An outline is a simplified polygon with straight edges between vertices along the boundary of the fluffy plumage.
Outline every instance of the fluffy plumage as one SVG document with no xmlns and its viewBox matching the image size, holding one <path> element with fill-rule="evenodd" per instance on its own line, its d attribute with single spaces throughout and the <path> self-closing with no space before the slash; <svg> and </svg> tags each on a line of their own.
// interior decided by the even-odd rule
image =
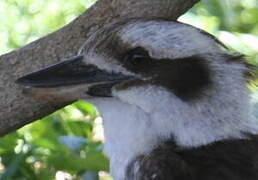
<svg viewBox="0 0 258 180">
<path fill-rule="evenodd" d="M 133 180 L 140 174 L 138 179 L 206 179 L 227 179 L 238 175 L 228 174 L 231 165 L 226 166 L 227 170 L 216 171 L 217 168 L 223 168 L 224 159 L 238 163 L 233 166 L 231 171 L 235 172 L 235 167 L 248 162 L 253 165 L 257 159 L 255 155 L 244 154 L 253 152 L 258 143 L 242 140 L 247 138 L 242 132 L 256 133 L 258 126 L 251 114 L 248 93 L 245 87 L 245 80 L 244 73 L 248 70 L 242 61 L 230 61 L 237 58 L 223 51 L 215 39 L 207 36 L 198 29 L 178 22 L 134 20 L 120 25 L 111 25 L 105 28 L 89 41 L 84 49 L 86 53 L 86 59 L 92 59 L 91 63 L 111 71 L 118 71 L 139 76 L 145 81 L 131 81 L 118 85 L 113 88 L 114 99 L 98 99 L 96 104 L 103 116 L 106 142 L 105 150 L 111 161 L 111 171 L 116 180 L 126 179 Z M 211 161 L 212 172 L 205 174 L 205 162 L 197 164 L 199 157 L 201 161 Z M 174 152 L 179 148 L 185 149 L 182 153 L 186 156 L 186 160 Z M 132 166 L 133 159 L 137 159 L 141 157 L 136 166 Z M 249 144 L 242 147 L 240 153 L 234 150 L 243 144 Z M 190 161 L 191 156 L 198 153 L 198 158 L 193 157 Z M 233 152 L 243 157 L 236 158 Z M 94 39 L 101 36 L 100 41 Z M 214 154 L 206 155 L 214 150 Z M 186 175 L 193 172 L 186 171 L 194 171 L 193 175 Z M 234 139 L 241 139 L 237 141 L 229 141 Z M 130 60 L 137 60 L 131 64 Z M 169 145 L 162 145 L 165 141 Z M 103 66 L 103 62 L 109 62 Z M 153 77 L 157 76 L 157 82 Z M 219 159 L 223 160 L 220 165 Z M 134 55 L 129 55 L 133 51 Z M 218 158 L 213 162 L 213 158 Z M 204 173 L 202 178 L 200 173 Z M 239 179 L 244 177 L 239 175 Z"/>
<path fill-rule="evenodd" d="M 258 144 L 256 139 L 250 139 L 248 135 L 255 135 L 258 131 L 258 124 L 252 115 L 252 111 L 246 87 L 245 73 L 248 69 L 238 56 L 231 55 L 223 50 L 223 45 L 215 38 L 194 27 L 181 23 L 162 20 L 138 19 L 127 20 L 111 23 L 94 33 L 85 43 L 79 52 L 81 59 L 73 58 L 72 64 L 83 64 L 83 72 L 72 71 L 74 76 L 70 78 L 59 78 L 64 76 L 59 74 L 58 79 L 62 81 L 53 83 L 60 85 L 65 84 L 70 86 L 42 92 L 51 92 L 51 97 L 56 96 L 60 99 L 82 99 L 91 102 L 97 106 L 104 118 L 105 144 L 105 151 L 111 162 L 111 172 L 115 180 L 215 180 L 257 180 L 257 158 Z M 37 73 L 31 74 L 22 78 L 18 82 L 36 86 L 40 84 L 48 87 L 49 77 L 58 76 L 51 67 Z M 86 85 L 72 86 L 75 82 L 86 83 Z M 54 68 L 62 69 L 63 65 L 58 64 Z M 69 76 L 68 70 L 62 71 Z M 85 74 L 95 78 L 84 77 Z M 116 75 L 120 77 L 114 81 Z"/>
</svg>

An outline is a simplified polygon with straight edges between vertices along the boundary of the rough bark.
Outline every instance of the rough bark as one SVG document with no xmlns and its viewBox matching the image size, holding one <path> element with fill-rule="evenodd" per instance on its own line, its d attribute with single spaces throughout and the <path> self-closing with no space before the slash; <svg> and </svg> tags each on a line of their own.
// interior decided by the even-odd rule
<svg viewBox="0 0 258 180">
<path fill-rule="evenodd" d="M 63 103 L 41 102 L 29 97 L 24 96 L 19 86 L 14 83 L 17 78 L 27 73 L 57 62 L 66 57 L 68 57 L 76 54 L 79 48 L 87 38 L 95 31 L 100 28 L 105 24 L 115 19 L 122 18 L 149 17 L 160 17 L 174 20 L 184 13 L 196 3 L 200 0 L 100 0 L 84 13 L 72 22 L 58 31 L 29 44 L 20 49 L 4 55 L 0 57 L 0 137 L 31 122 L 47 115 L 62 107 L 72 102 Z"/>
</svg>

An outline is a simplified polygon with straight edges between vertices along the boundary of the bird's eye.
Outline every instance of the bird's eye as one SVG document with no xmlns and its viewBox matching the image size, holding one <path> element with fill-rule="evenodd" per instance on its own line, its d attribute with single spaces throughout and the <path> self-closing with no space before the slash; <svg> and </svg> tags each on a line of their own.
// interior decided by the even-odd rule
<svg viewBox="0 0 258 180">
<path fill-rule="evenodd" d="M 144 49 L 140 47 L 138 47 L 134 49 L 127 53 L 126 57 L 125 58 L 126 63 L 130 63 L 132 65 L 137 65 L 135 66 L 146 63 L 147 62 L 151 59 L 147 51 Z"/>
<path fill-rule="evenodd" d="M 144 64 L 148 61 L 148 57 L 147 59 L 146 57 L 141 55 L 142 54 L 133 54 L 130 58 L 130 63 L 135 66 L 138 66 Z"/>
</svg>

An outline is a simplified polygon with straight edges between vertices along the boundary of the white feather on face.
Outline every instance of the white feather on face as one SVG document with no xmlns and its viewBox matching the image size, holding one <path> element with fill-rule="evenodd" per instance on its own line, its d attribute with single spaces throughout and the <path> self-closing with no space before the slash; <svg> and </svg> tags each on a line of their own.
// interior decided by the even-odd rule
<svg viewBox="0 0 258 180">
<path fill-rule="evenodd" d="M 142 47 L 146 50 L 152 58 L 159 59 L 165 58 L 172 60 L 178 58 L 184 58 L 197 55 L 205 59 L 211 74 L 210 78 L 212 85 L 202 91 L 200 97 L 190 101 L 183 100 L 167 88 L 153 84 L 146 84 L 139 86 L 130 85 L 125 88 L 113 87 L 113 98 L 101 98 L 91 100 L 99 109 L 103 116 L 104 122 L 105 140 L 105 150 L 111 161 L 111 172 L 115 179 L 122 180 L 127 166 L 130 161 L 141 154 L 150 152 L 159 142 L 173 139 L 178 145 L 187 148 L 201 146 L 217 141 L 232 138 L 246 138 L 241 132 L 256 133 L 258 130 L 258 126 L 251 114 L 251 109 L 247 90 L 245 87 L 245 80 L 243 75 L 247 68 L 241 63 L 229 62 L 225 54 L 214 40 L 193 27 L 175 22 L 159 21 L 152 21 L 135 21 L 119 26 L 111 25 L 106 28 L 110 31 L 113 27 L 112 33 L 103 34 L 105 30 L 97 33 L 95 37 L 92 37 L 84 48 L 85 56 L 86 61 L 110 72 L 115 71 L 121 72 L 125 74 L 132 74 L 142 77 L 138 73 L 132 72 L 122 65 L 120 60 L 115 58 L 123 56 L 110 54 L 111 50 L 117 48 L 123 51 L 127 51 L 136 47 Z M 115 37 L 115 43 L 108 43 Z M 96 37 L 101 39 L 98 43 Z M 107 40 L 104 44 L 102 40 Z"/>
<path fill-rule="evenodd" d="M 160 59 L 163 58 L 169 58 L 173 59 L 192 56 L 193 55 L 207 53 L 218 53 L 222 51 L 218 48 L 218 44 L 214 43 L 214 40 L 209 37 L 202 34 L 200 30 L 192 27 L 188 25 L 175 22 L 163 21 L 164 22 L 156 21 L 138 22 L 130 24 L 119 32 L 118 36 L 121 37 L 123 43 L 128 44 L 132 47 L 143 47 L 148 50 L 149 54 L 154 58 Z"/>
</svg>

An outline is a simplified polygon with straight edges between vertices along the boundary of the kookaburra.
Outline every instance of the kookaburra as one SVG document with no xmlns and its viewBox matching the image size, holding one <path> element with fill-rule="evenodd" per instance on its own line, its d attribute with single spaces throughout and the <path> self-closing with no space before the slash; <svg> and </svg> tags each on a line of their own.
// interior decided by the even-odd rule
<svg viewBox="0 0 258 180">
<path fill-rule="evenodd" d="M 111 161 L 111 173 L 115 180 L 258 180 L 258 141 L 255 137 L 258 131 L 258 124 L 252 116 L 252 110 L 249 100 L 245 76 L 248 69 L 240 57 L 226 52 L 222 44 L 216 38 L 201 30 L 186 24 L 158 19 L 131 19 L 129 20 L 110 23 L 94 33 L 84 44 L 80 50 L 79 55 L 18 79 L 17 83 L 27 86 L 25 92 L 50 100 L 68 101 L 77 99 L 89 101 L 96 105 L 103 116 L 105 136 L 105 151 Z"/>
</svg>

